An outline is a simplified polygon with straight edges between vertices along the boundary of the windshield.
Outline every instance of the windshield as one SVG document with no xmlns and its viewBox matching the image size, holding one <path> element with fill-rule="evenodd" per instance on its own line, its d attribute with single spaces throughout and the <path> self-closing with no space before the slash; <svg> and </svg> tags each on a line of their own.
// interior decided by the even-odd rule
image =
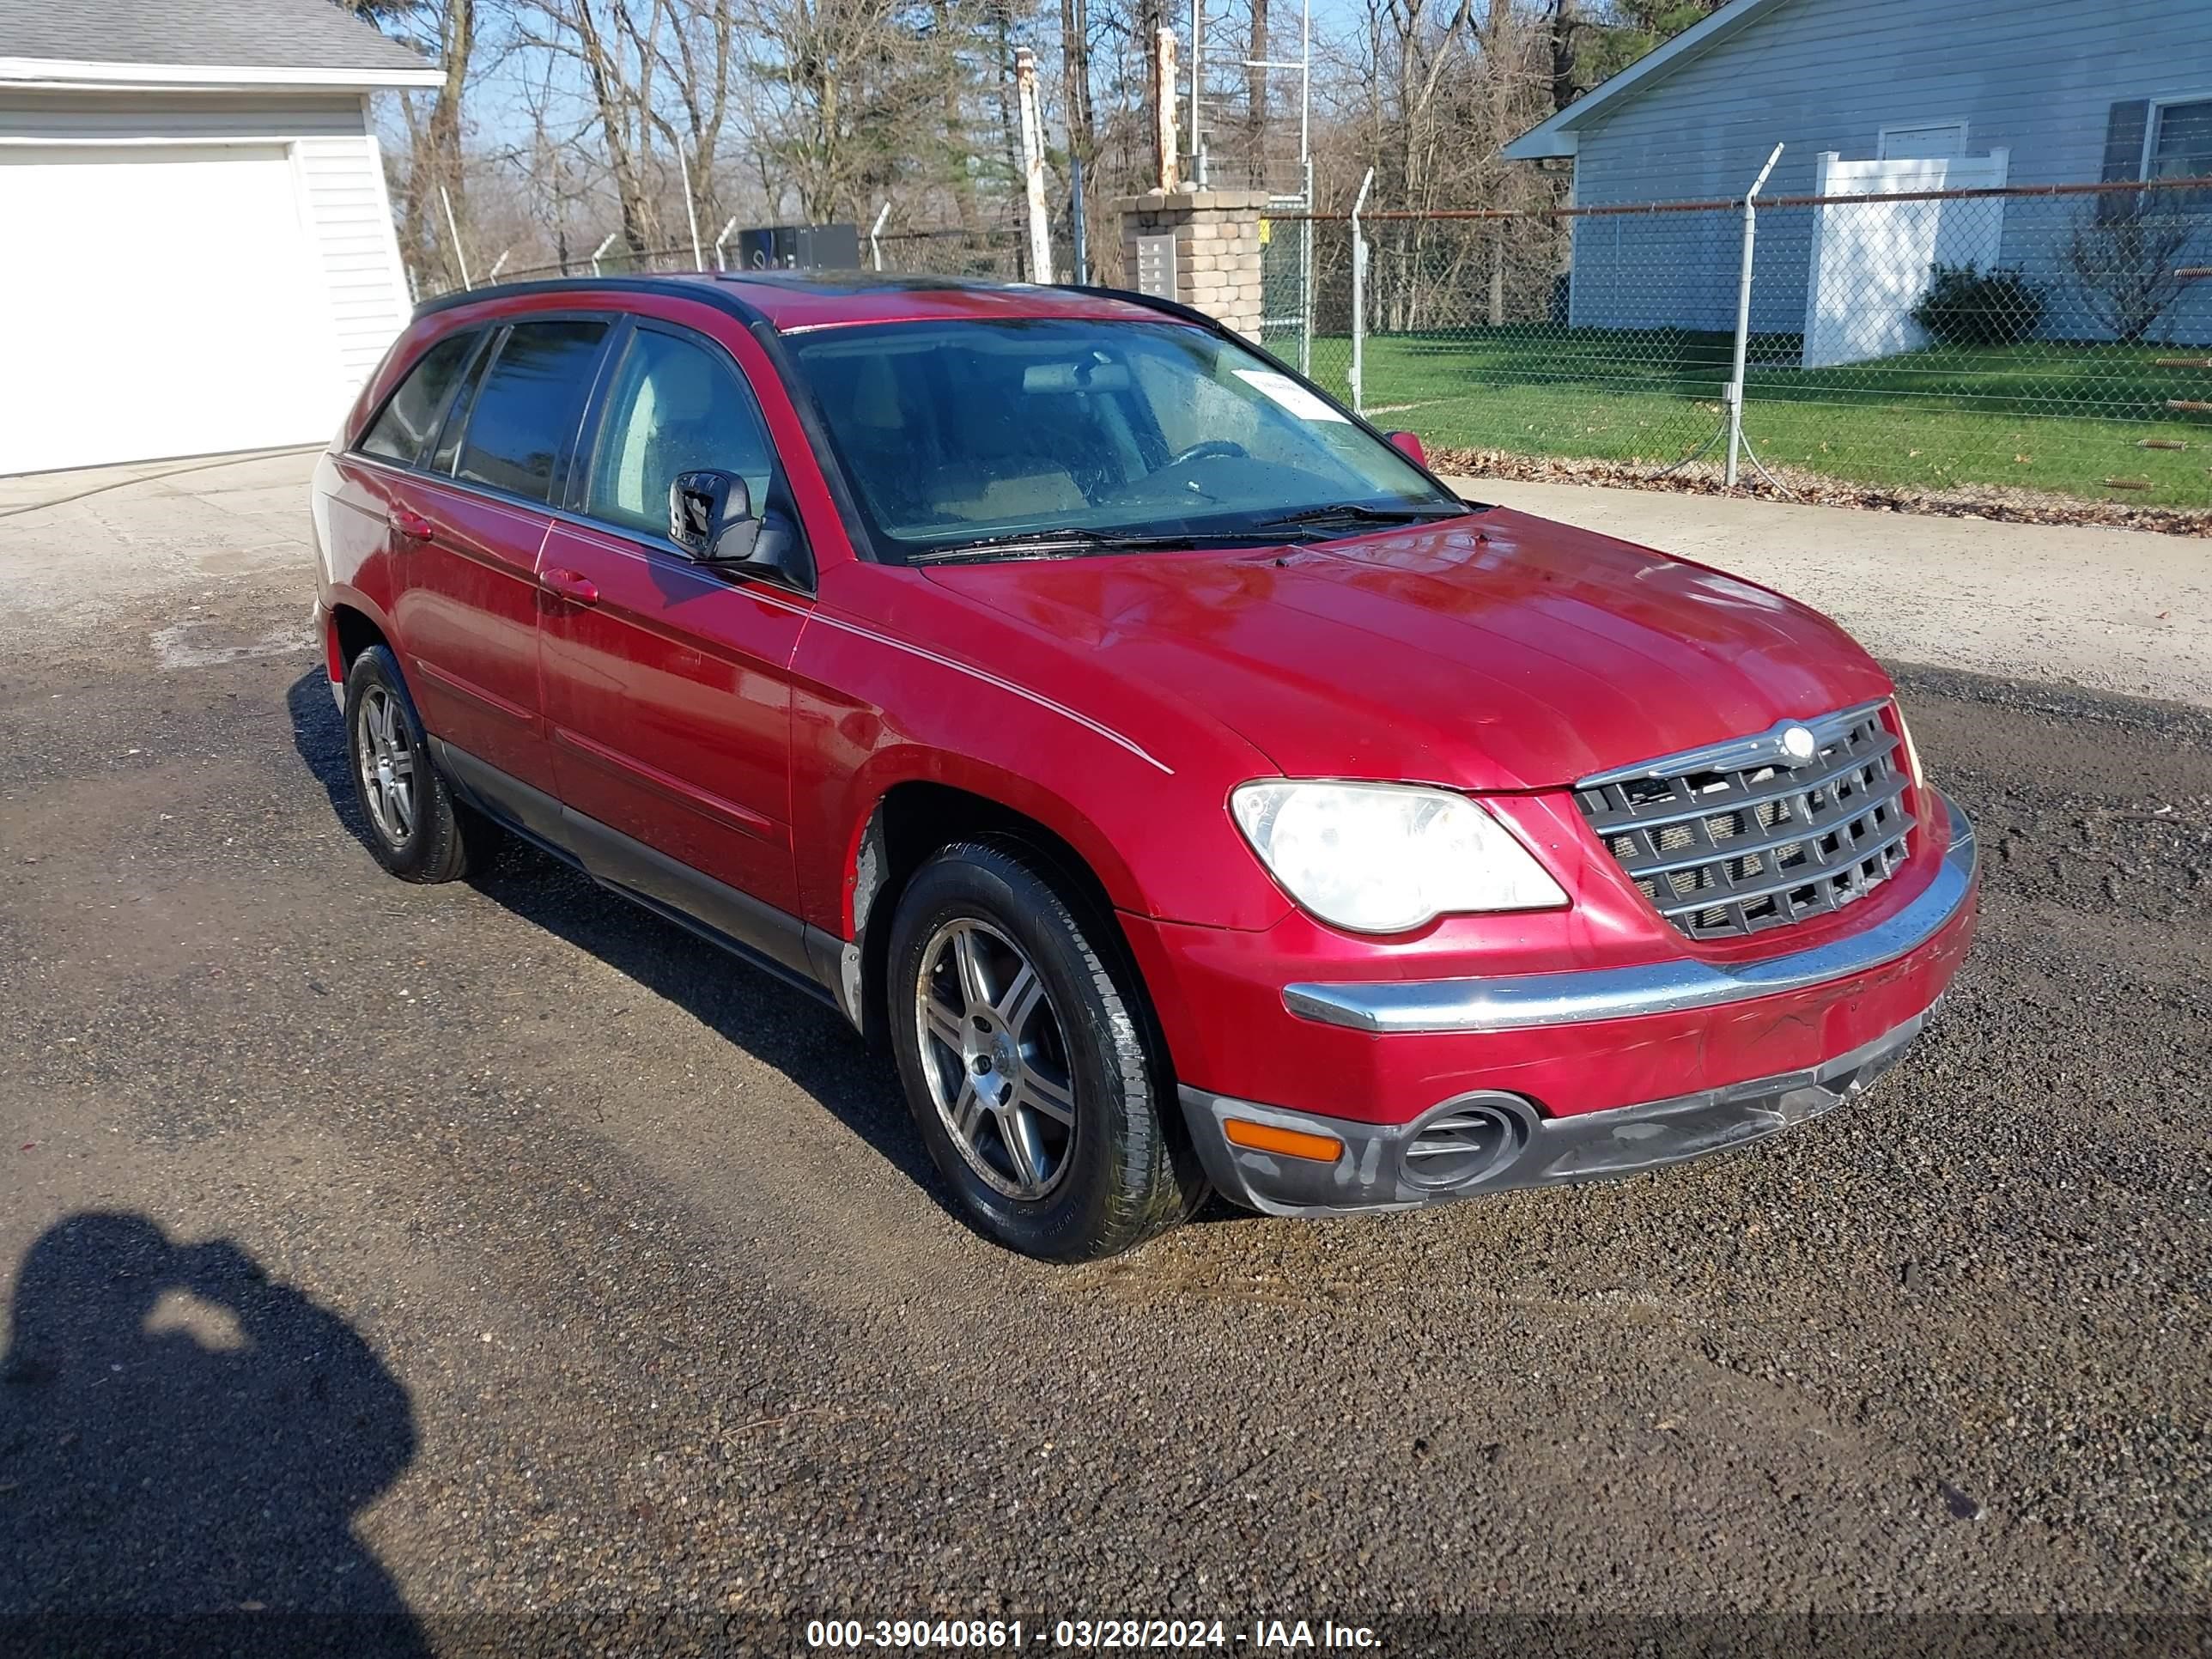
<svg viewBox="0 0 2212 1659">
<path fill-rule="evenodd" d="M 1016 319 L 858 325 L 792 337 L 787 343 L 817 402 L 881 554 L 893 559 L 1114 550 L 1127 545 L 1301 540 L 1466 511 L 1395 450 L 1259 355 L 1194 326 L 1173 323 Z"/>
</svg>

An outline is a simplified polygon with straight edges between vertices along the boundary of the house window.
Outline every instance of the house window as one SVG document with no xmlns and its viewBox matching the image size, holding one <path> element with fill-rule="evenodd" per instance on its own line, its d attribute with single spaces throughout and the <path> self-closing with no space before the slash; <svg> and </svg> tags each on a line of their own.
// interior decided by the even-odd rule
<svg viewBox="0 0 2212 1659">
<path fill-rule="evenodd" d="M 1877 159 L 1885 161 L 1950 159 L 1962 156 L 1966 152 L 1966 127 L 1962 120 L 1888 125 L 1881 130 Z"/>
<path fill-rule="evenodd" d="M 2109 111 L 2101 180 L 2109 185 L 2212 176 L 2212 95 L 2164 100 L 2141 99 L 2113 103 Z M 2116 221 L 2151 210 L 2212 211 L 2212 189 L 2184 191 L 2117 191 L 2099 198 L 2099 221 Z"/>
<path fill-rule="evenodd" d="M 2212 98 L 2198 101 L 2157 104 L 2146 150 L 2143 176 L 2148 179 L 2212 177 Z"/>
</svg>

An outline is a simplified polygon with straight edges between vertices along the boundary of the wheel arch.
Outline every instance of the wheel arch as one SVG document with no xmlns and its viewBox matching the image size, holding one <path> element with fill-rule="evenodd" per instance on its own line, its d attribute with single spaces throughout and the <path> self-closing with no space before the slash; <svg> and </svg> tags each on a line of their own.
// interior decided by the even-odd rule
<svg viewBox="0 0 2212 1659">
<path fill-rule="evenodd" d="M 860 952 L 861 1028 L 873 1043 L 887 1037 L 889 922 L 907 885 L 925 861 L 941 848 L 965 840 L 988 840 L 1016 845 L 1070 896 L 1102 933 L 1099 948 L 1112 951 L 1127 973 L 1143 983 L 1115 912 L 1122 906 L 1113 885 L 1079 842 L 1050 822 L 1006 801 L 998 794 L 929 778 L 907 778 L 882 790 L 855 835 L 845 864 L 849 922 Z M 1103 844 L 1095 828 L 1078 817 L 1078 834 L 1094 845 Z M 1133 883 L 1117 859 L 1109 866 L 1133 896 Z"/>
<path fill-rule="evenodd" d="M 398 647 L 389 618 L 380 607 L 355 588 L 333 588 L 322 600 L 323 642 L 327 675 L 334 686 L 343 690 L 351 664 L 364 648 L 382 644 L 398 658 Z"/>
</svg>

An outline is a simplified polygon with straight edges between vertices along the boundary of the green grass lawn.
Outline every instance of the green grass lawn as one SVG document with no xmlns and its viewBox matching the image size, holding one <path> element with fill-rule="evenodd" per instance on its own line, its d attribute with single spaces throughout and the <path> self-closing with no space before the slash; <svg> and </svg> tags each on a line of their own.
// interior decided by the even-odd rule
<svg viewBox="0 0 2212 1659">
<path fill-rule="evenodd" d="M 2169 413 L 2168 398 L 2212 402 L 2212 370 L 2156 367 L 2157 357 L 2212 356 L 2206 349 L 2034 343 L 2010 348 L 1936 349 L 1812 372 L 1785 367 L 1798 351 L 1794 337 L 1753 337 L 1744 428 L 1761 459 L 1867 485 L 1917 488 L 1996 483 L 2146 504 L 2212 508 L 2212 416 Z M 1495 448 L 1527 454 L 1669 464 L 1687 453 L 1719 427 L 1731 345 L 1728 336 L 1676 332 L 1521 328 L 1437 336 L 1370 336 L 1365 345 L 1365 405 L 1382 424 L 1410 427 L 1431 446 Z M 1314 341 L 1313 377 L 1339 392 L 1346 386 L 1350 341 L 1340 336 Z M 2139 448 L 2144 438 L 2185 442 L 2182 450 Z M 2148 489 L 2109 489 L 2112 478 L 2148 481 Z"/>
</svg>

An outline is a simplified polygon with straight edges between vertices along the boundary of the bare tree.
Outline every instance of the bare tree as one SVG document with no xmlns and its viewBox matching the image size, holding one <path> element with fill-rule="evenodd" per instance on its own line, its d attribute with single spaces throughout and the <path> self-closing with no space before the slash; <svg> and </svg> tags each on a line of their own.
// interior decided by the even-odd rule
<svg viewBox="0 0 2212 1659">
<path fill-rule="evenodd" d="M 932 186 L 946 179 L 948 151 L 966 135 L 955 132 L 945 94 L 947 77 L 965 81 L 957 41 L 939 37 L 933 0 L 744 0 L 757 49 L 748 70 L 759 93 L 746 116 L 748 140 L 808 219 L 861 218 L 894 180 L 910 179 Z M 961 9 L 953 4 L 944 14 L 957 18 Z"/>
<path fill-rule="evenodd" d="M 641 254 L 660 245 L 662 228 L 652 173 L 654 81 L 660 65 L 659 30 L 665 17 L 660 5 L 642 0 L 517 0 L 516 35 L 526 46 L 567 61 L 580 73 L 590 101 L 610 181 L 615 191 L 621 237 L 632 254 Z"/>
<path fill-rule="evenodd" d="M 410 264 L 419 273 L 441 271 L 448 283 L 459 282 L 459 262 L 443 219 L 444 202 L 450 198 L 457 221 L 467 224 L 466 179 L 463 162 L 465 102 L 478 46 L 477 0 L 340 0 L 343 5 L 433 60 L 444 75 L 441 85 L 425 99 L 411 96 L 400 100 L 410 140 L 401 192 L 399 235 Z"/>
<path fill-rule="evenodd" d="M 2189 280 L 2180 275 L 2184 255 L 2196 228 L 2196 220 L 2175 204 L 2156 202 L 2149 191 L 2106 195 L 2076 221 L 2065 251 L 2065 260 L 2091 313 L 2122 343 L 2132 344 L 2145 338 L 2185 290 Z"/>
</svg>

